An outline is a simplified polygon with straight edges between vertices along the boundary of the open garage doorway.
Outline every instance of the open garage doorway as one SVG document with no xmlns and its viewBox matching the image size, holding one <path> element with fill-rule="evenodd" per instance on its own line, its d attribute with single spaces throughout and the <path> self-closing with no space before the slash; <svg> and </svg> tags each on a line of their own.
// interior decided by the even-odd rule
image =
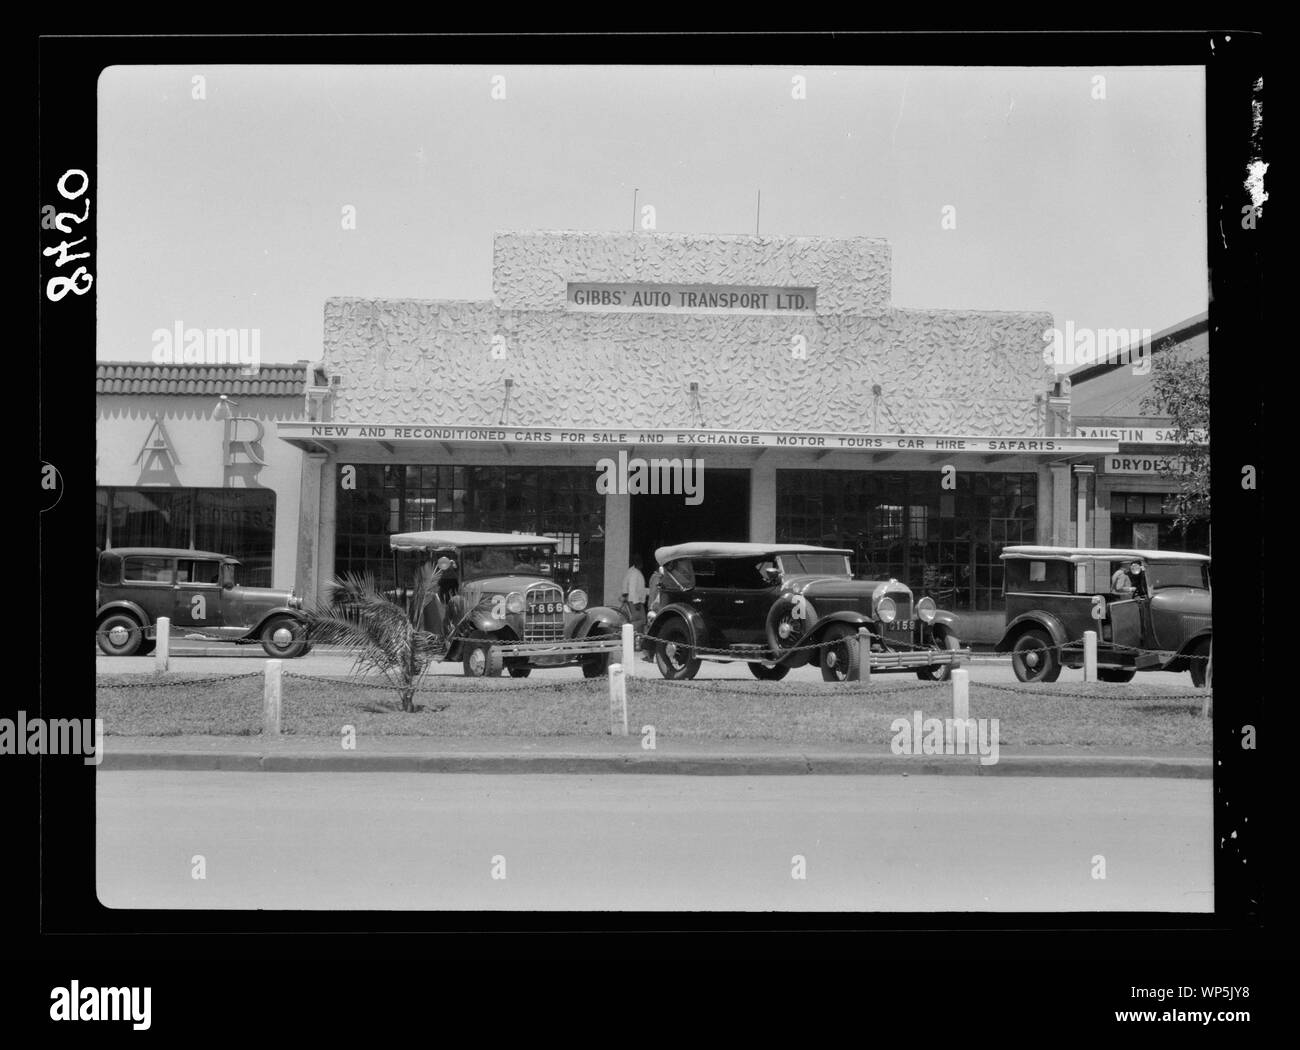
<svg viewBox="0 0 1300 1050">
<path fill-rule="evenodd" d="M 705 540 L 722 541 L 748 541 L 750 525 L 750 471 L 745 469 L 707 469 L 704 476 L 703 501 L 695 506 L 685 504 L 683 495 L 641 494 L 630 496 L 631 516 L 631 553 L 641 554 L 644 574 L 648 577 L 655 569 L 654 552 L 657 548 L 676 543 Z"/>
</svg>

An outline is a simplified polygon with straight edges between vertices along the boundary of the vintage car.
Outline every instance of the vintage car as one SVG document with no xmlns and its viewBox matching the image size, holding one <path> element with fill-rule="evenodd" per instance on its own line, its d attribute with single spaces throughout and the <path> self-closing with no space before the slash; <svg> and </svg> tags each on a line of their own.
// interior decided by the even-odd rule
<svg viewBox="0 0 1300 1050">
<path fill-rule="evenodd" d="M 1014 672 L 1021 682 L 1055 682 L 1063 667 L 1083 667 L 1083 634 L 1090 629 L 1098 634 L 1098 676 L 1102 681 L 1128 682 L 1138 670 L 1189 671 L 1195 687 L 1204 686 L 1211 642 L 1210 558 L 1203 555 L 1166 551 L 1026 546 L 1010 546 L 1003 550 L 1006 627 L 996 651 L 1011 653 Z M 1141 564 L 1134 591 L 1121 593 L 1110 591 L 1113 573 L 1136 562 Z M 1087 586 L 1084 578 L 1090 565 L 1095 572 L 1095 586 Z"/>
<path fill-rule="evenodd" d="M 780 680 L 793 668 L 815 661 L 827 681 L 858 680 L 861 671 L 858 632 L 864 626 L 870 633 L 870 672 L 914 671 L 920 679 L 943 680 L 970 650 L 961 649 L 952 614 L 939 610 L 928 596 L 915 601 L 911 588 L 895 579 L 854 580 L 847 550 L 794 544 L 692 542 L 658 549 L 655 557 L 661 568 L 660 593 L 648 633 L 658 668 L 667 679 L 693 679 L 703 660 L 745 661 L 756 679 Z"/>
<path fill-rule="evenodd" d="M 532 669 L 578 664 L 587 678 L 601 677 L 618 652 L 625 616 L 605 606 L 588 607 L 588 595 L 576 586 L 566 594 L 554 578 L 558 539 L 543 536 L 456 531 L 394 533 L 389 542 L 398 560 L 397 579 L 411 579 L 420 564 L 430 563 L 441 570 L 439 587 L 446 611 L 439 617 L 431 607 L 424 626 L 441 634 L 447 645 L 445 660 L 460 660 L 467 677 L 499 676 L 504 668 L 512 677 L 527 677 Z"/>
<path fill-rule="evenodd" d="M 295 658 L 311 650 L 300 598 L 290 591 L 239 585 L 237 577 L 241 562 L 226 554 L 183 549 L 134 547 L 105 550 L 98 555 L 96 639 L 101 650 L 112 657 L 151 653 L 156 644 L 156 620 L 168 616 L 174 638 L 198 636 L 210 640 L 261 644 L 267 655 L 278 658 Z"/>
</svg>

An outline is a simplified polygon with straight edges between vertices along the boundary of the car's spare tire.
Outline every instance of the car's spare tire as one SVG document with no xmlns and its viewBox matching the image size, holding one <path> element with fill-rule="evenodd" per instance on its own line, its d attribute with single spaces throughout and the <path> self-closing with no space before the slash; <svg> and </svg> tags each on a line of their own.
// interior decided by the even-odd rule
<svg viewBox="0 0 1300 1050">
<path fill-rule="evenodd" d="M 765 628 L 768 645 L 773 653 L 785 652 L 799 645 L 801 640 L 816 621 L 817 614 L 811 603 L 801 596 L 787 593 L 778 597 L 769 610 L 766 620 Z M 782 663 L 789 668 L 802 666 L 818 654 L 801 651 Z"/>
</svg>

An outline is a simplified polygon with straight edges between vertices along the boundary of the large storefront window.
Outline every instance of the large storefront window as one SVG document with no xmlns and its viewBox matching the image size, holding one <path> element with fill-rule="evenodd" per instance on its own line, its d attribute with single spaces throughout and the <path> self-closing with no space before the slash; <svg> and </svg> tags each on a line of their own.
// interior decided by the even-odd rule
<svg viewBox="0 0 1300 1050">
<path fill-rule="evenodd" d="M 1194 523 L 1185 530 L 1174 528 L 1175 512 L 1170 505 L 1168 496 L 1160 493 L 1138 493 L 1112 492 L 1111 497 L 1111 546 L 1120 548 L 1131 547 L 1140 549 L 1171 550 L 1205 554 L 1209 554 L 1209 522 L 1203 521 Z"/>
<path fill-rule="evenodd" d="M 97 545 L 100 549 L 130 547 L 165 547 L 212 551 L 233 556 L 243 563 L 239 581 L 250 586 L 271 586 L 275 523 L 275 493 L 268 490 L 163 488 L 97 488 Z"/>
<path fill-rule="evenodd" d="M 384 588 L 396 585 L 388 537 L 395 532 L 439 530 L 518 532 L 557 537 L 560 541 L 557 577 L 564 586 L 581 586 L 595 605 L 603 600 L 605 498 L 596 491 L 596 472 L 593 468 L 362 464 L 356 466 L 355 490 L 338 481 L 335 573 L 370 571 Z"/>
<path fill-rule="evenodd" d="M 929 593 L 941 606 L 958 611 L 993 611 L 1001 608 L 1002 568 L 999 556 L 1004 546 L 1036 542 L 1037 474 L 959 472 L 952 490 L 941 489 L 942 474 L 937 471 L 878 472 L 777 470 L 776 475 L 777 506 L 776 537 L 779 542 L 798 542 L 852 549 L 854 573 L 866 577 L 895 577 L 919 592 Z"/>
</svg>

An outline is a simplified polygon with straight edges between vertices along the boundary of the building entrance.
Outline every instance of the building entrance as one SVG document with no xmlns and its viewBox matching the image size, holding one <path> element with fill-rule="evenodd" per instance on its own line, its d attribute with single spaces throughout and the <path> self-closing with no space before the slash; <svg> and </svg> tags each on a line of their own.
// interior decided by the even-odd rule
<svg viewBox="0 0 1300 1050">
<path fill-rule="evenodd" d="M 750 533 L 750 471 L 743 469 L 708 469 L 705 475 L 704 500 L 696 506 L 685 504 L 681 494 L 630 495 L 631 517 L 631 553 L 641 554 L 644 574 L 648 577 L 655 569 L 654 552 L 659 547 L 677 543 L 702 540 L 723 541 L 748 541 Z"/>
</svg>

